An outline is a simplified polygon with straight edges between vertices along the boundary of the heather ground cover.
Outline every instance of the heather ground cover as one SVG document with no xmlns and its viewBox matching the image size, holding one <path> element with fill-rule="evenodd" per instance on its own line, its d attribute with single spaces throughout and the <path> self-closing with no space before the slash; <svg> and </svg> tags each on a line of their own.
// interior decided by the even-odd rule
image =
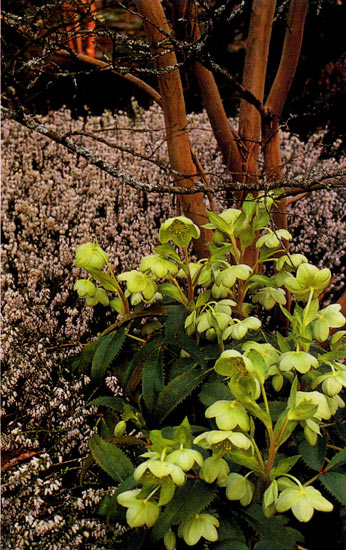
<svg viewBox="0 0 346 550">
<path fill-rule="evenodd" d="M 77 159 L 63 149 L 13 122 L 5 122 L 3 129 L 3 305 L 3 457 L 5 461 L 3 481 L 3 526 L 4 548 L 39 548 L 53 550 L 74 548 L 98 550 L 112 548 L 112 538 L 117 526 L 107 529 L 95 512 L 104 490 L 96 489 L 94 474 L 89 472 L 82 485 L 78 482 L 81 465 L 88 452 L 87 442 L 98 420 L 94 408 L 86 407 L 88 378 L 74 378 L 65 373 L 64 359 L 77 351 L 105 325 L 103 307 L 85 308 L 72 288 L 80 272 L 74 265 L 74 251 L 79 244 L 96 238 L 121 271 L 136 267 L 141 257 L 151 252 L 157 243 L 158 226 L 167 216 L 176 213 L 175 201 L 169 195 L 145 194 L 122 186 L 81 159 Z M 98 145 L 98 154 L 147 182 L 169 181 L 165 170 L 123 151 L 134 148 L 139 155 L 150 155 L 164 165 L 166 157 L 162 120 L 157 107 L 141 113 L 135 106 L 138 115 L 135 120 L 121 114 L 114 118 L 109 114 L 72 121 L 68 111 L 50 113 L 45 122 L 72 131 L 98 131 L 98 135 L 122 145 L 123 150 L 108 148 L 101 141 Z M 317 191 L 290 205 L 290 227 L 295 237 L 294 250 L 305 253 L 317 266 L 331 268 L 334 281 L 325 297 L 326 303 L 339 297 L 344 286 L 346 227 L 344 215 L 345 192 Z M 316 136 L 307 146 L 287 134 L 283 134 L 283 155 L 286 161 L 287 175 L 294 177 L 335 169 L 334 159 L 318 161 L 319 149 Z M 207 124 L 206 115 L 190 115 L 193 145 L 211 179 L 220 180 L 223 176 L 222 163 Z M 221 192 L 214 200 L 216 212 L 229 205 Z M 110 377 L 105 381 L 110 389 L 117 393 L 116 379 Z"/>
</svg>

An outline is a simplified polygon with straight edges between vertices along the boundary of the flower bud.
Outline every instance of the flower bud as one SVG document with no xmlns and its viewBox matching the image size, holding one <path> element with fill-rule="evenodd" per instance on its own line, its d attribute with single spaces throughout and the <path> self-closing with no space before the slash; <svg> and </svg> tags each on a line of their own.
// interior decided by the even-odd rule
<svg viewBox="0 0 346 550">
<path fill-rule="evenodd" d="M 91 269 L 102 270 L 103 267 L 106 261 L 108 261 L 108 255 L 102 250 L 100 246 L 94 243 L 86 243 L 77 247 L 76 252 L 75 266 L 80 267 L 84 267 L 86 270 Z"/>
</svg>

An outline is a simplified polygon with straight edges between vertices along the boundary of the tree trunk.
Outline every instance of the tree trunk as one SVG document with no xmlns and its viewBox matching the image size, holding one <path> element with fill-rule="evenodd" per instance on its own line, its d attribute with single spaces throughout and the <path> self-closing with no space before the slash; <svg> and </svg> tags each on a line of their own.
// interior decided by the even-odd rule
<svg viewBox="0 0 346 550">
<path fill-rule="evenodd" d="M 195 164 L 191 152 L 191 145 L 188 133 L 185 104 L 180 75 L 178 69 L 163 72 L 178 63 L 169 38 L 171 32 L 160 0 L 136 0 L 136 7 L 143 18 L 143 22 L 147 37 L 151 43 L 157 69 L 160 73 L 158 79 L 165 122 L 166 134 L 170 162 L 172 170 L 180 174 L 175 176 L 176 183 L 183 187 L 191 187 L 198 178 L 198 169 Z M 211 232 L 200 226 L 208 222 L 207 212 L 203 200 L 203 195 L 200 193 L 191 195 L 180 195 L 179 201 L 185 215 L 194 221 L 201 229 L 201 237 L 195 244 L 196 253 L 200 257 L 206 257 L 209 253 L 207 244 L 211 239 Z"/>
</svg>

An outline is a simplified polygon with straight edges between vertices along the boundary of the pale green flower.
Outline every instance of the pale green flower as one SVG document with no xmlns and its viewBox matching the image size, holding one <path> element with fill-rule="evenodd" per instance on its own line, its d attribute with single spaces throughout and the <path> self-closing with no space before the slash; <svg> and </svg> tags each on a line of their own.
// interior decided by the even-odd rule
<svg viewBox="0 0 346 550">
<path fill-rule="evenodd" d="M 86 270 L 91 269 L 102 270 L 103 267 L 106 261 L 108 261 L 108 255 L 102 250 L 100 246 L 94 243 L 86 243 L 77 247 L 76 252 L 75 266 L 82 267 L 86 269 Z"/>
<path fill-rule="evenodd" d="M 305 487 L 301 485 L 285 489 L 280 493 L 276 505 L 277 512 L 281 513 L 291 509 L 295 517 L 302 522 L 308 522 L 312 517 L 315 509 L 319 511 L 329 512 L 333 510 L 333 505 L 328 500 L 324 498 L 318 490 L 311 486 Z"/>
<path fill-rule="evenodd" d="M 225 287 L 229 288 L 229 289 L 233 287 L 237 279 L 246 280 L 248 279 L 252 272 L 252 268 L 245 264 L 231 266 L 221 271 L 219 270 L 216 272 L 215 281 L 217 285 L 222 285 Z"/>
<path fill-rule="evenodd" d="M 252 448 L 252 444 L 250 440 L 247 436 L 242 433 L 229 430 L 211 430 L 201 434 L 194 439 L 194 444 L 202 447 L 203 448 L 209 449 L 216 445 L 222 444 L 222 445 L 226 450 L 230 450 L 233 446 L 239 448 L 246 450 Z"/>
<path fill-rule="evenodd" d="M 338 304 L 332 304 L 321 310 L 316 314 L 317 319 L 312 322 L 311 325 L 313 334 L 316 339 L 321 342 L 327 340 L 329 333 L 329 328 L 342 328 L 345 324 L 346 320 L 344 316 L 340 311 L 342 306 Z"/>
<path fill-rule="evenodd" d="M 329 420 L 332 414 L 328 402 L 327 397 L 323 394 L 317 391 L 307 392 L 297 391 L 296 396 L 296 406 L 298 406 L 301 402 L 306 401 L 318 406 L 317 409 L 313 416 L 319 420 L 323 419 L 325 420 Z"/>
<path fill-rule="evenodd" d="M 161 509 L 156 502 L 148 501 L 144 499 L 136 499 L 142 489 L 134 489 L 134 490 L 123 492 L 117 498 L 119 504 L 127 508 L 126 518 L 128 525 L 132 528 L 141 527 L 143 526 L 152 527 L 158 519 Z"/>
<path fill-rule="evenodd" d="M 212 542 L 216 541 L 218 538 L 218 533 L 216 528 L 219 527 L 219 521 L 212 515 L 205 513 L 197 514 L 191 518 L 180 523 L 178 530 L 178 536 L 184 539 L 185 543 L 189 546 L 195 545 L 202 538 Z"/>
<path fill-rule="evenodd" d="M 215 418 L 217 426 L 220 430 L 232 430 L 238 425 L 242 430 L 247 431 L 250 429 L 250 423 L 248 415 L 245 409 L 238 400 L 229 401 L 225 400 L 220 400 L 208 407 L 205 413 L 206 418 Z"/>
<path fill-rule="evenodd" d="M 225 459 L 216 455 L 214 455 L 205 459 L 199 475 L 202 479 L 208 483 L 212 483 L 216 480 L 219 486 L 226 486 L 227 476 L 230 470 L 229 466 Z"/>
<path fill-rule="evenodd" d="M 92 297 L 95 295 L 96 289 L 96 288 L 93 282 L 89 280 L 82 279 L 78 280 L 77 280 L 74 286 L 74 290 L 76 290 L 78 294 L 79 297 L 83 297 L 88 296 Z"/>
<path fill-rule="evenodd" d="M 303 374 L 307 372 L 312 368 L 316 368 L 319 366 L 319 362 L 315 357 L 308 353 L 303 351 L 290 351 L 282 354 L 280 362 L 279 367 L 282 372 L 286 372 L 295 369 L 299 372 Z"/>
<path fill-rule="evenodd" d="M 96 288 L 94 296 L 86 296 L 86 304 L 89 306 L 94 306 L 100 303 L 105 306 L 109 305 L 109 300 L 108 296 L 106 292 L 103 288 Z"/>
<path fill-rule="evenodd" d="M 332 370 L 329 372 L 317 377 L 314 381 L 313 388 L 322 382 L 322 389 L 324 393 L 328 396 L 332 397 L 336 395 L 341 391 L 343 387 L 346 387 L 346 366 L 340 363 L 333 362 L 329 364 L 332 365 Z"/>
<path fill-rule="evenodd" d="M 264 514 L 268 519 L 275 513 L 278 496 L 278 484 L 276 480 L 273 480 L 269 486 L 264 493 L 263 497 L 263 501 L 262 508 Z"/>
<path fill-rule="evenodd" d="M 230 337 L 239 340 L 243 338 L 247 334 L 248 330 L 258 330 L 261 326 L 261 321 L 255 317 L 251 316 L 241 321 L 235 319 L 233 324 L 226 328 L 223 332 L 222 336 L 224 340 Z"/>
<path fill-rule="evenodd" d="M 165 277 L 168 273 L 172 274 L 176 274 L 178 270 L 177 265 L 171 261 L 164 258 L 157 254 L 153 254 L 143 258 L 140 265 L 140 270 L 144 272 L 146 271 L 150 271 L 156 276 L 160 278 Z"/>
<path fill-rule="evenodd" d="M 280 239 L 291 240 L 292 238 L 291 234 L 287 230 L 283 229 L 278 229 L 275 233 L 269 229 L 267 229 L 265 234 L 260 237 L 257 241 L 256 246 L 258 249 L 264 245 L 268 248 L 277 248 L 280 244 Z"/>
<path fill-rule="evenodd" d="M 307 263 L 308 261 L 306 257 L 304 255 L 300 254 L 290 254 L 288 255 L 284 255 L 277 259 L 274 259 L 276 269 L 279 271 L 284 268 L 286 270 L 287 270 L 291 271 L 296 269 L 303 263 Z"/>
<path fill-rule="evenodd" d="M 200 452 L 196 450 L 184 448 L 181 446 L 180 448 L 168 454 L 165 460 L 174 464 L 180 467 L 183 471 L 187 471 L 192 469 L 196 463 L 198 465 L 201 467 L 203 464 L 203 457 Z"/>
<path fill-rule="evenodd" d="M 144 273 L 140 272 L 136 270 L 133 270 L 119 275 L 118 279 L 122 281 L 125 280 L 127 284 L 127 290 L 133 294 L 142 293 L 143 297 L 147 300 L 151 300 L 154 296 L 157 290 L 157 286 L 154 280 L 149 276 Z"/>
<path fill-rule="evenodd" d="M 274 364 L 277 364 L 280 356 L 278 352 L 271 344 L 267 343 L 260 343 L 252 341 L 247 341 L 242 344 L 242 348 L 245 352 L 245 353 L 249 352 L 253 350 L 257 351 L 265 361 L 267 366 L 269 367 Z"/>
<path fill-rule="evenodd" d="M 177 486 L 182 486 L 185 482 L 185 475 L 181 467 L 171 462 L 166 461 L 161 459 L 161 454 L 154 452 L 142 454 L 142 456 L 151 456 L 151 458 L 138 466 L 135 470 L 134 474 L 134 478 L 138 480 L 144 475 L 146 471 L 150 471 L 154 477 L 161 479 L 169 476 Z"/>
<path fill-rule="evenodd" d="M 176 546 L 176 536 L 172 529 L 169 529 L 165 534 L 163 540 L 166 550 L 174 550 L 174 549 Z"/>
<path fill-rule="evenodd" d="M 159 233 L 159 239 L 162 244 L 167 243 L 170 239 L 179 247 L 187 247 L 190 242 L 192 238 L 198 239 L 200 235 L 200 231 L 197 225 L 196 225 L 188 218 L 184 216 L 180 216 L 178 217 L 170 218 L 165 221 L 161 226 Z"/>
<path fill-rule="evenodd" d="M 322 291 L 329 285 L 331 274 L 330 270 L 327 268 L 320 270 L 314 265 L 304 263 L 299 266 L 295 277 L 292 276 L 286 279 L 285 284 L 286 288 L 297 298 L 307 302 L 310 295 L 310 291 L 312 291 L 312 297 L 317 298 Z"/>
<path fill-rule="evenodd" d="M 277 303 L 282 305 L 286 304 L 286 298 L 284 289 L 266 286 L 258 290 L 252 299 L 253 303 L 260 303 L 264 308 L 268 310 L 274 307 Z"/>
<path fill-rule="evenodd" d="M 245 477 L 237 473 L 230 473 L 228 476 L 226 488 L 226 497 L 230 500 L 239 500 L 243 506 L 247 506 L 251 502 L 255 488 L 254 484 Z"/>
<path fill-rule="evenodd" d="M 218 374 L 229 377 L 233 377 L 237 372 L 244 375 L 248 372 L 254 370 L 251 360 L 244 355 L 239 352 L 235 350 L 227 350 L 222 352 L 215 364 L 215 370 Z"/>
</svg>

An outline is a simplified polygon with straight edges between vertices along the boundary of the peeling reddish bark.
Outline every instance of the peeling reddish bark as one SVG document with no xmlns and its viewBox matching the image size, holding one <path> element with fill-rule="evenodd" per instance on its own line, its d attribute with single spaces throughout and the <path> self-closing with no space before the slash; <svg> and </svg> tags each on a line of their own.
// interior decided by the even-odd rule
<svg viewBox="0 0 346 550">
<path fill-rule="evenodd" d="M 191 153 L 191 145 L 188 133 L 185 104 L 180 75 L 178 69 L 158 75 L 158 79 L 162 105 L 165 121 L 166 134 L 171 168 L 183 176 L 175 178 L 177 184 L 183 187 L 191 187 L 196 179 L 198 172 Z M 160 70 L 177 65 L 177 60 L 172 45 L 165 41 L 171 32 L 160 0 L 152 0 L 148 2 L 144 0 L 136 0 L 137 11 L 142 15 L 144 26 L 148 39 L 152 44 L 153 54 L 162 54 L 156 56 L 156 68 Z M 179 200 L 184 213 L 200 226 L 208 221 L 206 208 L 203 201 L 203 195 L 199 193 L 192 195 L 180 195 Z M 211 238 L 211 232 L 201 227 L 201 237 L 195 244 L 196 253 L 200 256 L 207 256 L 209 252 L 207 245 Z"/>
</svg>

